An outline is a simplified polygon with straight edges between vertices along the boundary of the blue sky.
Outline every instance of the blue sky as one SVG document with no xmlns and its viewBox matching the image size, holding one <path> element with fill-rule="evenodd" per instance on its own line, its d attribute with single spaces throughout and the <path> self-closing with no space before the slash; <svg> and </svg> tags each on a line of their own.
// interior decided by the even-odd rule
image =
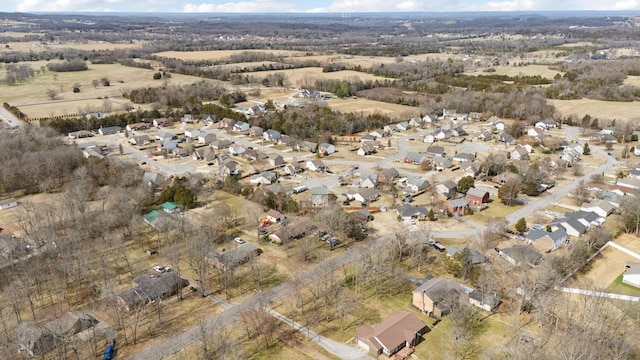
<svg viewBox="0 0 640 360">
<path fill-rule="evenodd" d="M 386 12 L 436 11 L 440 12 L 463 11 L 529 11 L 552 10 L 640 10 L 640 0 L 463 0 L 319 0 L 315 1 L 301 0 L 2 0 L 0 6 L 1 12 L 68 12 L 75 11 L 84 12 L 91 11 L 110 12 L 182 12 L 227 13 L 250 12 L 256 13 L 269 12 Z"/>
</svg>

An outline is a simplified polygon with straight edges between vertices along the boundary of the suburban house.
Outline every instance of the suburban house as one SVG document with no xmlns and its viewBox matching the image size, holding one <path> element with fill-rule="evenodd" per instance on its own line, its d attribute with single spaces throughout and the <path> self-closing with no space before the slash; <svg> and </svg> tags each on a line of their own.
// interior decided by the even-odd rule
<svg viewBox="0 0 640 360">
<path fill-rule="evenodd" d="M 155 136 L 155 139 L 162 142 L 173 139 L 174 135 L 172 133 L 165 131 L 158 131 Z"/>
<path fill-rule="evenodd" d="M 266 218 L 269 222 L 274 223 L 281 223 L 285 218 L 284 214 L 274 209 L 270 209 L 266 214 Z"/>
<path fill-rule="evenodd" d="M 262 137 L 264 132 L 263 128 L 262 128 L 258 126 L 251 126 L 249 130 L 249 135 L 251 136 L 258 137 Z"/>
<path fill-rule="evenodd" d="M 601 225 L 603 222 L 600 216 L 594 212 L 579 211 L 572 213 L 565 213 L 564 217 L 554 219 L 551 223 L 551 226 L 554 230 L 560 227 L 564 228 L 568 236 L 579 237 L 585 233 L 586 233 L 590 226 L 591 225 Z"/>
<path fill-rule="evenodd" d="M 549 232 L 543 229 L 533 229 L 529 231 L 526 237 L 528 243 L 539 251 L 544 252 L 551 252 L 558 249 L 567 242 L 567 233 L 565 229 L 559 226 L 555 231 Z"/>
<path fill-rule="evenodd" d="M 238 121 L 233 124 L 233 126 L 232 131 L 237 132 L 244 132 L 249 130 L 250 129 L 250 125 L 247 123 L 243 121 Z"/>
<path fill-rule="evenodd" d="M 480 164 L 477 162 L 471 162 L 467 161 L 459 164 L 459 166 L 465 176 L 470 176 L 474 178 L 480 174 L 481 168 Z"/>
<path fill-rule="evenodd" d="M 362 189 L 353 195 L 353 199 L 362 203 L 367 203 L 378 200 L 379 196 L 380 198 L 380 194 L 377 189 L 371 188 L 369 189 Z"/>
<path fill-rule="evenodd" d="M 423 121 L 428 123 L 437 122 L 438 120 L 438 115 L 436 114 L 426 114 L 422 119 Z"/>
<path fill-rule="evenodd" d="M 252 258 L 260 254 L 261 252 L 253 243 L 245 242 L 227 250 L 223 248 L 222 252 L 214 251 L 207 256 L 207 261 L 211 263 L 215 268 L 225 271 L 236 268 L 238 266 L 247 262 Z"/>
<path fill-rule="evenodd" d="M 446 181 L 440 183 L 436 185 L 435 189 L 436 193 L 445 199 L 450 199 L 454 197 L 457 193 L 457 185 L 454 181 L 450 180 L 446 180 Z"/>
<path fill-rule="evenodd" d="M 279 131 L 271 129 L 267 129 L 269 130 L 264 131 L 262 136 L 265 141 L 276 141 L 280 139 L 281 138 L 281 134 Z"/>
<path fill-rule="evenodd" d="M 393 168 L 386 168 L 388 169 L 383 169 L 379 171 L 377 175 L 377 179 L 379 183 L 388 183 L 399 176 L 399 173 L 397 169 Z"/>
<path fill-rule="evenodd" d="M 280 229 L 269 235 L 271 242 L 278 244 L 283 244 L 303 237 L 309 234 L 316 228 L 308 219 L 304 218 L 300 218 L 296 220 L 285 226 L 282 226 Z"/>
<path fill-rule="evenodd" d="M 492 131 L 488 130 L 483 130 L 477 137 L 477 139 L 484 141 L 488 141 L 492 139 L 493 135 Z"/>
<path fill-rule="evenodd" d="M 6 199 L 0 200 L 0 210 L 7 209 L 14 207 L 16 207 L 18 203 L 17 202 L 15 198 L 8 198 Z"/>
<path fill-rule="evenodd" d="M 469 161 L 473 161 L 475 160 L 475 156 L 473 154 L 467 153 L 457 153 L 452 157 L 453 163 L 454 161 L 457 165 L 458 164 Z"/>
<path fill-rule="evenodd" d="M 471 121 L 480 121 L 481 119 L 481 113 L 477 112 L 470 112 L 468 115 L 468 120 Z"/>
<path fill-rule="evenodd" d="M 129 138 L 129 142 L 133 145 L 148 145 L 152 141 L 150 137 L 148 135 L 144 134 L 142 135 L 138 135 L 132 136 Z"/>
<path fill-rule="evenodd" d="M 429 185 L 429 184 L 428 180 L 420 178 L 412 177 L 408 178 L 404 181 L 405 190 L 409 190 L 412 192 L 417 192 L 421 191 L 426 190 Z"/>
<path fill-rule="evenodd" d="M 601 217 L 605 218 L 616 210 L 616 206 L 614 206 L 611 202 L 604 200 L 599 200 L 589 203 L 583 204 L 580 210 L 587 212 L 593 212 L 597 214 Z"/>
<path fill-rule="evenodd" d="M 396 124 L 396 129 L 400 131 L 405 131 L 411 129 L 411 125 L 406 121 L 404 121 Z"/>
<path fill-rule="evenodd" d="M 285 165 L 286 163 L 281 155 L 275 154 L 270 154 L 269 157 L 269 161 L 268 159 L 269 165 L 270 165 L 274 167 L 280 167 Z"/>
<path fill-rule="evenodd" d="M 289 162 L 291 163 L 287 163 L 284 167 L 284 170 L 285 174 L 290 175 L 296 174 L 300 173 L 304 171 L 300 165 L 296 162 Z"/>
<path fill-rule="evenodd" d="M 271 184 L 277 180 L 277 173 L 276 173 L 272 171 L 266 171 L 261 173 L 251 176 L 250 180 L 250 184 L 255 184 L 266 185 Z"/>
<path fill-rule="evenodd" d="M 280 139 L 277 142 L 278 145 L 290 146 L 293 148 L 295 147 L 298 141 L 296 138 L 286 135 L 281 135 Z"/>
<path fill-rule="evenodd" d="M 445 140 L 456 136 L 452 130 L 441 130 L 435 134 L 435 138 L 439 140 Z"/>
<path fill-rule="evenodd" d="M 426 155 L 422 153 L 410 152 L 408 152 L 404 159 L 403 158 L 404 163 L 408 163 L 416 165 L 420 165 L 421 164 L 428 159 Z"/>
<path fill-rule="evenodd" d="M 613 135 L 615 130 L 615 128 L 613 127 L 604 127 L 600 132 L 601 135 Z"/>
<path fill-rule="evenodd" d="M 84 130 L 79 130 L 81 131 L 72 132 L 68 133 L 68 137 L 71 139 L 77 139 L 82 138 L 93 137 L 94 135 L 90 131 Z"/>
<path fill-rule="evenodd" d="M 628 177 L 624 178 L 618 179 L 616 183 L 614 188 L 619 189 L 623 192 L 626 193 L 632 193 L 639 189 L 640 189 L 640 179 L 639 179 L 632 177 Z"/>
<path fill-rule="evenodd" d="M 376 136 L 372 134 L 366 134 L 362 136 L 359 139 L 360 142 L 366 142 L 375 141 L 377 137 L 378 136 Z"/>
<path fill-rule="evenodd" d="M 200 130 L 191 128 L 188 128 L 184 130 L 184 135 L 186 138 L 193 139 L 198 138 L 201 133 L 202 133 Z"/>
<path fill-rule="evenodd" d="M 452 161 L 450 158 L 437 155 L 432 158 L 433 167 L 438 171 L 443 171 L 444 169 L 451 168 L 453 165 Z"/>
<path fill-rule="evenodd" d="M 331 144 L 325 143 L 320 143 L 318 146 L 318 151 L 319 153 L 329 155 L 335 153 L 335 146 Z"/>
<path fill-rule="evenodd" d="M 529 160 L 529 153 L 526 148 L 519 146 L 512 151 L 511 151 L 510 155 L 511 159 L 516 160 Z"/>
<path fill-rule="evenodd" d="M 323 207 L 329 205 L 330 201 L 330 193 L 328 187 L 324 186 L 316 187 L 310 189 L 312 206 Z"/>
<path fill-rule="evenodd" d="M 477 265 L 485 263 L 488 261 L 488 258 L 483 254 L 474 248 L 473 247 L 469 247 L 465 244 L 459 249 L 454 246 L 447 247 L 447 256 L 452 257 L 457 253 L 466 249 L 469 249 L 471 264 L 473 265 Z"/>
<path fill-rule="evenodd" d="M 194 160 L 198 160 L 213 161 L 215 158 L 215 153 L 211 148 L 207 147 L 203 147 L 194 150 L 193 157 Z"/>
<path fill-rule="evenodd" d="M 426 151 L 426 155 L 429 157 L 439 156 L 443 156 L 445 152 L 443 147 L 441 146 L 429 146 Z"/>
<path fill-rule="evenodd" d="M 143 216 L 143 221 L 148 225 L 154 229 L 159 232 L 165 232 L 171 229 L 175 225 L 178 223 L 175 217 L 164 211 L 160 210 L 153 210 Z"/>
<path fill-rule="evenodd" d="M 178 157 L 185 157 L 189 155 L 189 153 L 188 149 L 184 148 L 181 148 L 176 146 L 172 151 L 173 156 Z"/>
<path fill-rule="evenodd" d="M 490 199 L 490 195 L 488 191 L 479 189 L 475 187 L 471 187 L 467 192 L 466 196 L 466 200 L 469 204 L 478 206 L 484 204 L 488 203 Z"/>
<path fill-rule="evenodd" d="M 168 125 L 168 119 L 164 118 L 155 118 L 152 123 L 154 127 L 158 128 L 163 127 L 167 127 Z"/>
<path fill-rule="evenodd" d="M 507 171 L 492 177 L 491 181 L 497 184 L 504 184 L 508 182 L 509 181 L 517 181 L 520 179 L 520 175 Z"/>
<path fill-rule="evenodd" d="M 357 154 L 363 156 L 369 155 L 377 152 L 377 146 L 374 141 L 368 141 L 362 143 L 360 148 L 357 150 Z"/>
<path fill-rule="evenodd" d="M 602 134 L 600 140 L 605 143 L 613 144 L 617 143 L 617 138 L 614 136 L 610 134 Z"/>
<path fill-rule="evenodd" d="M 209 133 L 201 132 L 199 136 L 198 137 L 198 143 L 207 145 L 216 140 L 216 135 L 212 133 Z"/>
<path fill-rule="evenodd" d="M 500 249 L 499 256 L 515 266 L 521 266 L 527 264 L 531 266 L 537 266 L 541 260 L 543 256 L 531 247 L 526 245 L 515 245 L 515 246 L 507 248 Z"/>
<path fill-rule="evenodd" d="M 500 299 L 496 296 L 484 292 L 481 290 L 477 289 L 469 293 L 469 302 L 473 305 L 482 309 L 486 311 L 492 311 L 500 304 Z"/>
<path fill-rule="evenodd" d="M 420 220 L 424 220 L 427 218 L 429 211 L 423 206 L 414 206 L 406 203 L 396 209 L 398 215 L 403 221 L 414 220 L 416 219 Z"/>
<path fill-rule="evenodd" d="M 540 136 L 544 135 L 544 129 L 543 129 L 536 127 L 532 127 L 534 128 L 529 128 L 527 131 L 527 135 L 535 138 L 539 138 Z"/>
<path fill-rule="evenodd" d="M 460 215 L 465 215 L 470 212 L 470 208 L 465 198 L 458 198 L 456 199 L 451 199 L 447 201 L 443 204 L 443 209 L 446 213 Z"/>
<path fill-rule="evenodd" d="M 219 174 L 223 177 L 234 175 L 238 174 L 237 166 L 236 164 L 233 160 L 229 159 L 228 160 L 219 165 Z"/>
<path fill-rule="evenodd" d="M 163 150 L 168 151 L 166 152 L 172 151 L 178 147 L 178 144 L 174 141 L 166 139 L 161 142 L 158 142 L 157 145 L 157 149 L 159 150 Z"/>
<path fill-rule="evenodd" d="M 19 350 L 27 353 L 29 357 L 36 357 L 42 355 L 71 340 L 73 336 L 98 324 L 97 320 L 87 313 L 72 311 L 43 324 L 39 324 L 33 321 L 25 321 L 19 324 L 16 330 L 17 340 L 19 346 Z M 10 359 L 13 356 L 6 354 Z"/>
<path fill-rule="evenodd" d="M 505 133 L 499 134 L 498 141 L 504 143 L 511 145 L 515 145 L 516 143 L 516 141 L 514 137 L 509 134 Z"/>
<path fill-rule="evenodd" d="M 626 269 L 622 276 L 622 282 L 626 284 L 640 288 L 640 263 L 634 263 Z"/>
<path fill-rule="evenodd" d="M 236 120 L 229 118 L 225 117 L 220 121 L 218 125 L 219 129 L 224 130 L 232 130 L 233 128 L 234 123 L 235 125 Z"/>
<path fill-rule="evenodd" d="M 99 127 L 101 128 L 97 131 L 102 135 L 108 135 L 120 133 L 122 129 L 118 126 L 110 126 L 108 127 Z"/>
<path fill-rule="evenodd" d="M 170 214 L 177 213 L 179 213 L 181 210 L 179 206 L 179 205 L 174 202 L 166 202 L 162 204 L 163 211 Z"/>
<path fill-rule="evenodd" d="M 237 156 L 243 154 L 246 150 L 246 148 L 240 144 L 234 143 L 229 146 L 229 153 L 232 155 Z"/>
<path fill-rule="evenodd" d="M 377 174 L 365 173 L 361 173 L 360 176 L 360 187 L 363 188 L 373 188 L 377 187 L 378 183 L 378 178 Z"/>
<path fill-rule="evenodd" d="M 450 311 L 450 305 L 446 301 L 448 296 L 459 297 L 463 292 L 463 288 L 456 281 L 439 278 L 433 278 L 428 280 L 419 287 L 414 290 L 412 294 L 412 305 L 423 313 L 436 318 L 440 318 Z"/>
<path fill-rule="evenodd" d="M 182 278 L 173 271 L 169 271 L 164 273 L 156 273 L 149 275 L 143 275 L 136 277 L 133 281 L 135 287 L 119 294 L 117 300 L 120 306 L 126 311 L 130 311 L 138 307 L 143 306 L 149 303 L 163 300 L 178 293 L 183 288 L 189 285 L 188 281 Z"/>
<path fill-rule="evenodd" d="M 156 172 L 151 172 L 145 171 L 143 175 L 142 182 L 144 184 L 148 186 L 164 187 L 165 186 L 167 182 L 166 178 L 162 175 Z"/>
<path fill-rule="evenodd" d="M 194 119 L 192 114 L 185 114 L 181 119 L 181 123 L 186 124 L 190 124 L 194 122 Z"/>
<path fill-rule="evenodd" d="M 323 161 L 319 159 L 314 159 L 312 160 L 307 160 L 306 163 L 306 168 L 310 171 L 315 171 L 319 172 L 325 170 L 325 165 Z"/>
<path fill-rule="evenodd" d="M 431 134 L 427 134 L 423 139 L 423 142 L 426 143 L 434 143 L 436 140 L 435 136 Z"/>
<path fill-rule="evenodd" d="M 126 130 L 131 132 L 132 131 L 137 131 L 142 130 L 149 129 L 150 125 L 149 123 L 140 122 L 138 123 L 129 124 L 126 126 Z"/>
<path fill-rule="evenodd" d="M 218 150 L 226 149 L 230 147 L 233 143 L 231 141 L 224 139 L 218 139 L 220 140 L 215 140 L 210 143 L 210 145 L 213 149 Z"/>
<path fill-rule="evenodd" d="M 216 115 L 210 114 L 204 114 L 201 116 L 201 120 L 204 124 L 209 125 L 218 122 L 218 118 Z"/>
<path fill-rule="evenodd" d="M 402 352 L 400 358 L 407 358 L 413 351 L 412 347 L 418 344 L 420 338 L 426 331 L 426 325 L 415 315 L 409 312 L 395 311 L 388 316 L 383 322 L 375 326 L 362 325 L 356 330 L 355 337 L 357 344 L 366 351 L 375 356 L 383 354 L 389 357 L 397 353 L 406 347 L 408 350 Z"/>
</svg>

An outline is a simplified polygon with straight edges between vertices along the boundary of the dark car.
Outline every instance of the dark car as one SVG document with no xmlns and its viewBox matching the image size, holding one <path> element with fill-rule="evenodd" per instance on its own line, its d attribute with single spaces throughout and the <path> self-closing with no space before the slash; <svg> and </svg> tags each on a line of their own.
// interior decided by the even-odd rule
<svg viewBox="0 0 640 360">
<path fill-rule="evenodd" d="M 342 205 L 345 206 L 349 206 L 350 204 L 350 202 L 348 201 L 343 201 Z"/>
<path fill-rule="evenodd" d="M 141 165 L 146 165 L 147 163 L 148 162 L 145 161 L 141 162 Z"/>
<path fill-rule="evenodd" d="M 329 174 L 333 174 L 333 171 L 332 171 L 328 169 L 326 169 L 325 172 Z"/>
</svg>

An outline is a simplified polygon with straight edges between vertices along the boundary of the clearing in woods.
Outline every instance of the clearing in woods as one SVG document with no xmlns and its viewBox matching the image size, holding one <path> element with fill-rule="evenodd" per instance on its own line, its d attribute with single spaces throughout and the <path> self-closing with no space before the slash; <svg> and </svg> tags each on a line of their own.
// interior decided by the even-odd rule
<svg viewBox="0 0 640 360">
<path fill-rule="evenodd" d="M 380 77 L 365 73 L 347 70 L 331 72 L 323 72 L 323 69 L 318 67 L 309 67 L 308 68 L 281 70 L 250 72 L 242 74 L 244 75 L 256 77 L 260 79 L 267 77 L 268 75 L 277 73 L 285 75 L 287 77 L 285 82 L 296 86 L 315 86 L 316 80 L 345 80 L 349 81 L 357 79 L 364 81 L 370 80 L 373 81 L 377 80 L 382 81 L 386 80 L 386 78 Z M 318 89 L 324 91 L 329 91 L 332 89 Z"/>
<path fill-rule="evenodd" d="M 509 66 L 505 66 L 495 67 L 496 72 L 490 73 L 479 71 L 471 72 L 467 75 L 493 75 L 491 74 L 500 75 L 506 75 L 511 77 L 518 76 L 536 76 L 538 75 L 544 78 L 553 79 L 556 74 L 563 75 L 563 72 L 558 71 L 549 69 L 547 65 L 530 65 L 526 66 L 517 67 Z"/>
</svg>

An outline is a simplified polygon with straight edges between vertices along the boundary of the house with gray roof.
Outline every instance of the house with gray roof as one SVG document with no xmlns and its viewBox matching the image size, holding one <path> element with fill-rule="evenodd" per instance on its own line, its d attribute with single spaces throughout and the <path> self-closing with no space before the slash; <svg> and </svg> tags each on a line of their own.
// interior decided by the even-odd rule
<svg viewBox="0 0 640 360">
<path fill-rule="evenodd" d="M 417 288 L 412 293 L 412 305 L 423 313 L 436 318 L 439 318 L 450 312 L 452 306 L 451 299 L 459 297 L 463 292 L 462 286 L 453 280 L 438 278 L 431 278 Z"/>
<path fill-rule="evenodd" d="M 490 294 L 482 291 L 482 290 L 477 289 L 469 293 L 469 302 L 473 305 L 482 309 L 486 311 L 492 311 L 500 304 L 500 299 L 495 295 Z"/>
<path fill-rule="evenodd" d="M 406 203 L 396 209 L 399 217 L 404 221 L 410 220 L 414 219 L 423 220 L 427 218 L 429 212 L 426 207 L 422 206 L 414 206 Z"/>
<path fill-rule="evenodd" d="M 424 154 L 422 153 L 412 152 L 408 152 L 404 158 L 404 160 L 403 158 L 404 163 L 408 163 L 416 165 L 420 165 L 421 164 L 429 158 Z"/>
<path fill-rule="evenodd" d="M 443 204 L 443 210 L 450 214 L 461 215 L 465 215 L 470 212 L 470 208 L 468 203 L 465 198 L 459 198 L 455 199 L 451 199 L 447 201 Z"/>
<path fill-rule="evenodd" d="M 143 275 L 136 277 L 133 281 L 134 285 L 132 289 L 126 291 L 119 294 L 117 300 L 119 304 L 125 311 L 129 311 L 152 302 L 159 302 L 177 294 L 181 289 L 189 285 L 188 281 L 182 278 L 176 273 L 172 271 L 161 273 L 156 273 L 148 275 Z"/>
<path fill-rule="evenodd" d="M 207 256 L 207 260 L 215 267 L 223 271 L 233 269 L 249 261 L 254 257 L 259 255 L 261 252 L 252 242 L 245 242 L 229 249 L 223 249 L 222 253 L 214 250 L 213 252 Z"/>
<path fill-rule="evenodd" d="M 515 266 L 520 266 L 527 265 L 534 266 L 538 265 L 543 256 L 532 247 L 527 245 L 516 245 L 508 248 L 501 248 L 499 252 L 499 256 Z"/>
<path fill-rule="evenodd" d="M 437 194 L 446 199 L 450 199 L 454 197 L 457 193 L 457 185 L 454 181 L 450 180 L 446 180 L 436 185 L 435 189 L 436 193 Z"/>
<path fill-rule="evenodd" d="M 551 252 L 556 250 L 562 246 L 567 242 L 567 233 L 564 227 L 558 227 L 555 231 L 549 232 L 543 229 L 533 229 L 529 231 L 526 237 L 527 242 L 538 250 L 542 252 Z"/>
</svg>

